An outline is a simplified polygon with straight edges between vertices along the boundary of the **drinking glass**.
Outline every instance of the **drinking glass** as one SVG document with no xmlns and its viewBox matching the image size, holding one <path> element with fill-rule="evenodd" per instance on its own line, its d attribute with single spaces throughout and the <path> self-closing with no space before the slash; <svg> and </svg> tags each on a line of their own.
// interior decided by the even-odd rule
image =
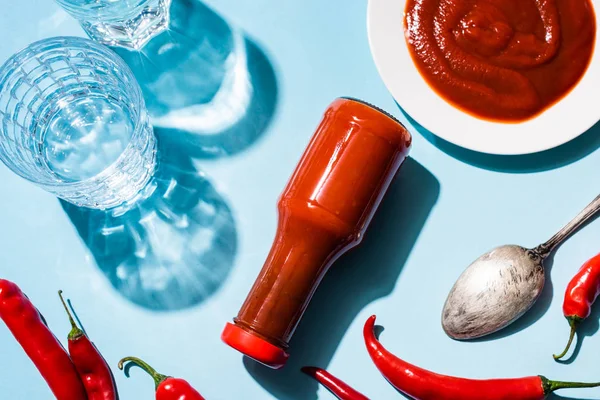
<svg viewBox="0 0 600 400">
<path fill-rule="evenodd" d="M 134 200 L 146 185 L 154 171 L 156 163 L 156 141 L 147 113 L 141 90 L 128 66 L 112 51 L 88 39 L 69 37 L 56 37 L 33 43 L 9 59 L 0 69 L 0 160 L 17 174 L 55 195 L 75 205 L 100 209 L 109 209 Z"/>
<path fill-rule="evenodd" d="M 253 101 L 265 95 L 257 92 L 264 89 L 255 87 L 250 66 L 256 57 L 255 45 L 239 30 L 202 2 L 197 0 L 56 0 L 70 15 L 77 19 L 90 38 L 109 47 L 123 58 L 132 70 L 142 89 L 153 125 L 158 136 L 171 139 L 177 137 L 200 147 L 203 153 L 211 157 L 234 153 L 259 137 L 261 127 L 257 117 L 248 115 Z M 246 117 L 253 120 L 240 130 L 234 130 L 239 125 L 244 125 Z M 270 110 L 260 110 L 264 114 Z"/>
</svg>

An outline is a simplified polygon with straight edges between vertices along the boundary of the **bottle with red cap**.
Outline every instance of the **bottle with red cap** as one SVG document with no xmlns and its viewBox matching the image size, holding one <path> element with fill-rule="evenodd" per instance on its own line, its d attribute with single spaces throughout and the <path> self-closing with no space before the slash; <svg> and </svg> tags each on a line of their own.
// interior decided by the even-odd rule
<svg viewBox="0 0 600 400">
<path fill-rule="evenodd" d="M 330 105 L 278 202 L 279 222 L 275 238 L 268 258 L 233 323 L 227 323 L 221 338 L 227 344 L 264 365 L 277 369 L 284 366 L 288 357 L 289 342 L 318 285 L 331 265 L 347 250 L 359 244 L 388 187 L 407 155 L 411 144 L 411 135 L 399 121 L 377 108 L 359 100 L 339 97 Z"/>
</svg>

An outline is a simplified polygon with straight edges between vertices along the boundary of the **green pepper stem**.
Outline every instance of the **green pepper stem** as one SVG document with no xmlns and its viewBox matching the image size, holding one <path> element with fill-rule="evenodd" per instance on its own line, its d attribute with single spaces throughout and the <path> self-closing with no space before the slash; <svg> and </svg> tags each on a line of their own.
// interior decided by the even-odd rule
<svg viewBox="0 0 600 400">
<path fill-rule="evenodd" d="M 568 342 L 563 352 L 557 355 L 553 355 L 554 360 L 558 361 L 566 355 L 573 341 L 576 331 L 577 328 L 582 319 L 580 317 L 574 316 L 568 316 L 570 317 L 566 317 L 569 323 L 570 328 L 571 328 Z"/>
<path fill-rule="evenodd" d="M 155 383 L 155 388 L 158 389 L 161 383 L 170 377 L 159 373 L 153 368 L 148 364 L 142 360 L 136 357 L 125 357 L 119 361 L 118 366 L 120 370 L 124 370 L 124 364 L 129 363 L 133 364 L 139 367 L 147 373 L 152 377 Z M 129 377 L 128 368 L 126 368 L 124 372 L 127 377 Z"/>
<path fill-rule="evenodd" d="M 550 380 L 540 375 L 545 396 L 557 390 L 563 389 L 582 388 L 591 388 L 600 386 L 600 382 L 589 383 L 575 382 L 570 382 L 556 381 Z"/>
<path fill-rule="evenodd" d="M 84 336 L 84 332 L 78 327 L 63 297 L 63 291 L 59 289 L 58 293 L 61 301 L 63 305 L 69 319 L 72 328 L 70 332 L 69 331 L 68 339 L 71 340 L 75 340 L 79 338 L 80 337 Z"/>
<path fill-rule="evenodd" d="M 555 360 L 559 360 L 565 356 L 569 349 L 571 345 L 575 335 L 575 331 L 576 331 L 575 327 L 571 327 L 571 329 L 569 339 L 567 344 L 564 350 L 559 354 L 558 355 L 554 354 L 553 357 Z"/>
</svg>

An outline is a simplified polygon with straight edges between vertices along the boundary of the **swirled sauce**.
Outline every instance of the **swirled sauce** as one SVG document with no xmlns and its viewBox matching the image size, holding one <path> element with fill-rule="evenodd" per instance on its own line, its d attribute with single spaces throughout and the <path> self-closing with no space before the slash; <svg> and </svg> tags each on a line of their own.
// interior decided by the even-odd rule
<svg viewBox="0 0 600 400">
<path fill-rule="evenodd" d="M 479 118 L 508 122 L 519 122 L 534 117 L 564 97 L 579 81 L 589 65 L 594 49 L 596 26 L 594 11 L 590 0 L 408 0 L 405 15 L 405 32 L 411 55 L 420 73 L 434 90 L 453 105 Z"/>
</svg>

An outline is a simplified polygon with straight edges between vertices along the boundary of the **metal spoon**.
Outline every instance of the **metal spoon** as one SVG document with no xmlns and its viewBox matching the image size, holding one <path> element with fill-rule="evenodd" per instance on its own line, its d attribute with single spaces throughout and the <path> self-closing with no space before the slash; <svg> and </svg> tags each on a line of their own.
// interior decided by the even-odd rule
<svg viewBox="0 0 600 400">
<path fill-rule="evenodd" d="M 496 248 L 478 258 L 463 272 L 450 291 L 442 312 L 442 326 L 447 335 L 455 339 L 472 339 L 491 334 L 511 324 L 531 308 L 541 294 L 545 280 L 543 262 L 553 250 L 600 210 L 600 194 L 567 225 L 546 242 L 532 249 L 528 249 L 515 245 L 507 245 Z"/>
</svg>

